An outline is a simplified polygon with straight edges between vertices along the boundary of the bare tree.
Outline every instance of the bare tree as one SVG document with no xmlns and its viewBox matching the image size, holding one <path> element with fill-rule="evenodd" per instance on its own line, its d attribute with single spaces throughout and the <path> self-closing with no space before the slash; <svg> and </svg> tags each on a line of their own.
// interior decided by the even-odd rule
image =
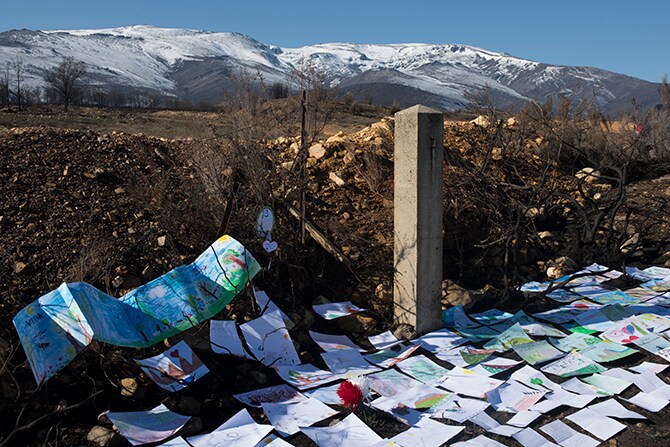
<svg viewBox="0 0 670 447">
<path fill-rule="evenodd" d="M 84 63 L 71 57 L 67 57 L 56 67 L 45 71 L 44 75 L 44 79 L 48 86 L 55 92 L 62 102 L 65 111 L 68 111 L 69 106 L 73 100 L 81 92 L 81 80 L 86 71 Z"/>
<path fill-rule="evenodd" d="M 666 108 L 670 108 L 670 86 L 668 83 L 668 79 L 666 74 L 662 78 L 661 83 L 659 87 L 659 92 L 661 97 L 661 101 L 662 105 Z"/>
<path fill-rule="evenodd" d="M 6 65 L 5 69 L 0 75 L 0 106 L 9 106 L 10 102 L 10 67 L 9 62 Z"/>
<path fill-rule="evenodd" d="M 22 107 L 24 97 L 24 93 L 22 89 L 22 85 L 24 76 L 24 62 L 20 57 L 16 57 L 14 61 L 14 70 L 16 81 L 16 87 L 13 93 L 13 95 L 19 111 L 23 108 Z"/>
</svg>

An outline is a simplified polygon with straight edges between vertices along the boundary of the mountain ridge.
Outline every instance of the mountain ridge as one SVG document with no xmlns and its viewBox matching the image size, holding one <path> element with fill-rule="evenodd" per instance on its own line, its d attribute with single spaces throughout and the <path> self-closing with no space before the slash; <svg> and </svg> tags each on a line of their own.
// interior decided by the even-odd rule
<svg viewBox="0 0 670 447">
<path fill-rule="evenodd" d="M 267 44 L 240 33 L 154 27 L 150 25 L 134 25 L 117 28 L 43 31 L 13 30 L 0 33 L 0 67 L 17 58 L 23 59 L 27 84 L 42 86 L 41 73 L 69 56 L 84 62 L 88 68 L 88 83 L 95 88 L 128 89 L 171 96 L 180 100 L 219 102 L 231 85 L 235 73 L 244 70 L 260 73 L 267 84 L 278 82 L 295 85 L 293 74 L 307 65 L 324 74 L 328 85 L 338 88 L 340 94 L 351 92 L 360 99 L 403 106 L 413 104 L 418 93 L 430 106 L 453 110 L 469 106 L 472 98 L 487 92 L 498 105 L 515 108 L 530 100 L 544 101 L 548 96 L 570 95 L 577 99 L 591 100 L 604 111 L 616 112 L 629 107 L 632 92 L 637 91 L 636 102 L 641 108 L 655 104 L 658 84 L 629 76 L 596 68 L 553 65 L 462 44 L 379 44 L 327 43 L 288 48 Z"/>
</svg>

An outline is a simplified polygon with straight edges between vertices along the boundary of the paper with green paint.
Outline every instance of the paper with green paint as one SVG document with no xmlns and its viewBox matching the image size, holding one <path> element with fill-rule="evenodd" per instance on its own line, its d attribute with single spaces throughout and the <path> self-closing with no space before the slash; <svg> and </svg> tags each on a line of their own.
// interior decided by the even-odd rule
<svg viewBox="0 0 670 447">
<path fill-rule="evenodd" d="M 191 264 L 181 266 L 117 299 L 86 283 L 65 283 L 22 309 L 13 319 L 16 328 L 37 382 L 41 383 L 53 376 L 66 365 L 93 340 L 128 347 L 148 347 L 185 330 L 217 314 L 244 288 L 246 284 L 260 269 L 259 265 L 240 243 L 228 236 L 224 236 L 211 245 Z"/>
</svg>

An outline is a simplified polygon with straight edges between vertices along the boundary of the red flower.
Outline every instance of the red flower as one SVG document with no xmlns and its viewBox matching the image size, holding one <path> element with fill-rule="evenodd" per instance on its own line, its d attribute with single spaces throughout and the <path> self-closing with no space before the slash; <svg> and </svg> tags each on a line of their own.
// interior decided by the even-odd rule
<svg viewBox="0 0 670 447">
<path fill-rule="evenodd" d="M 362 403 L 363 397 L 363 393 L 361 389 L 356 385 L 348 381 L 341 382 L 341 384 L 337 392 L 344 406 L 354 412 L 357 410 L 358 406 Z"/>
</svg>

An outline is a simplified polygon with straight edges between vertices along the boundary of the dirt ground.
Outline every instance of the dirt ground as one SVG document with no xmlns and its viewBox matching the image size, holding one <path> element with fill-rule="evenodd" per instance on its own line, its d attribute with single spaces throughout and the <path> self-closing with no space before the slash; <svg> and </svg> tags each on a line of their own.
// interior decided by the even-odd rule
<svg viewBox="0 0 670 447">
<path fill-rule="evenodd" d="M 208 324 L 166 342 L 186 339 L 212 372 L 179 394 L 169 394 L 157 388 L 139 371 L 131 359 L 148 357 L 165 349 L 163 343 L 148 349 L 130 350 L 95 343 L 38 391 L 10 320 L 21 308 L 65 281 L 87 281 L 116 296 L 196 257 L 216 236 L 229 195 L 210 195 L 194 154 L 220 121 L 217 113 L 155 111 L 107 111 L 83 109 L 70 114 L 44 110 L 20 113 L 0 112 L 0 319 L 0 438 L 38 418 L 103 391 L 79 409 L 51 416 L 17 436 L 11 445 L 80 446 L 101 412 L 146 410 L 161 403 L 199 417 L 206 433 L 243 408 L 231 395 L 281 382 L 273 372 L 257 363 L 213 355 L 208 346 Z M 391 328 L 392 229 L 392 120 L 380 121 L 389 110 L 370 108 L 358 116 L 343 108 L 339 109 L 323 132 L 324 139 L 341 131 L 346 141 L 323 142 L 327 156 L 308 160 L 309 188 L 308 218 L 346 255 L 352 267 L 343 266 L 310 238 L 305 247 L 299 244 L 298 224 L 277 198 L 275 203 L 280 250 L 272 259 L 272 269 L 261 272 L 256 281 L 297 324 L 291 335 L 298 345 L 301 360 L 322 366 L 318 350 L 306 332 L 347 333 L 363 346 L 367 335 Z M 501 252 L 469 246 L 470 237 L 474 239 L 477 198 L 460 196 L 465 166 L 448 160 L 446 200 L 461 200 L 447 205 L 462 214 L 446 216 L 457 224 L 447 227 L 445 277 L 469 289 L 484 289 L 472 312 L 498 306 L 501 310 L 535 312 L 557 305 L 549 301 L 534 301 L 504 290 L 499 262 Z M 638 256 L 629 260 L 637 266 L 662 265 L 670 257 L 668 233 L 669 216 L 664 205 L 670 197 L 670 176 L 640 179 L 629 185 L 626 199 L 634 211 L 632 219 L 645 228 Z M 627 424 L 629 428 L 603 446 L 667 446 L 670 410 L 655 414 L 630 406 L 647 417 L 649 421 Z M 248 247 L 264 267 L 269 265 L 252 225 L 261 202 L 250 188 L 236 203 L 228 232 Z M 444 148 L 462 163 L 478 163 L 485 152 L 481 131 L 469 123 L 447 125 Z M 310 312 L 312 301 L 320 295 L 337 302 L 346 299 L 370 310 L 364 323 L 352 319 L 330 325 Z M 536 261 L 551 259 L 572 249 L 570 228 L 553 227 L 554 243 L 542 245 L 526 262 L 518 281 L 545 278 Z M 222 315 L 242 323 L 258 316 L 250 296 L 239 295 Z M 368 411 L 367 422 L 378 434 L 391 437 L 406 427 L 381 412 Z M 266 141 L 269 156 L 276 164 L 292 160 L 295 131 L 282 141 Z M 123 378 L 136 378 L 145 392 L 130 397 L 122 395 L 120 385 Z M 454 441 L 471 438 L 484 432 L 470 423 Z M 296 446 L 313 446 L 313 442 L 301 433 L 287 440 Z M 560 411 L 543 416 L 533 428 L 568 413 Z M 497 167 L 492 181 L 502 183 L 507 171 Z M 573 173 L 556 173 L 561 182 L 570 183 Z M 265 420 L 262 411 L 249 410 L 259 423 Z M 508 438 L 489 436 L 508 445 L 517 445 Z M 332 180 L 332 172 L 344 181 L 343 187 Z M 282 184 L 270 185 L 278 198 Z M 580 265 L 599 260 L 584 256 Z M 634 362 L 654 359 L 641 354 Z"/>
</svg>

